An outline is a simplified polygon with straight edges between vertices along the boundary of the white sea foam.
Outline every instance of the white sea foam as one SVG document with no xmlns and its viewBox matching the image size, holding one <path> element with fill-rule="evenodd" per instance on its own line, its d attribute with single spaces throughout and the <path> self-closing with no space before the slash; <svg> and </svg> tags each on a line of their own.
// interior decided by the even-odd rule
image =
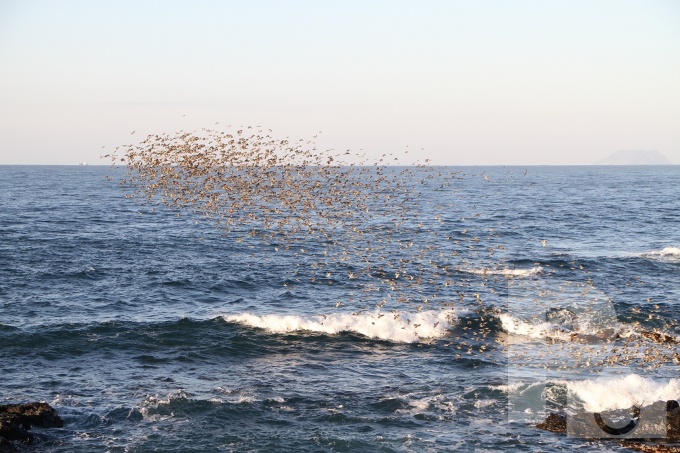
<svg viewBox="0 0 680 453">
<path fill-rule="evenodd" d="M 641 254 L 642 257 L 664 261 L 669 261 L 676 262 L 680 261 L 680 248 L 676 247 L 667 247 L 661 250 L 648 252 Z"/>
<path fill-rule="evenodd" d="M 582 402 L 586 411 L 598 412 L 619 409 L 628 409 L 634 405 L 645 406 L 660 401 L 676 400 L 680 398 L 680 379 L 659 380 L 643 377 L 636 374 L 630 374 L 616 378 L 605 378 L 589 380 L 566 381 L 567 387 L 570 397 L 574 397 Z"/>
<path fill-rule="evenodd" d="M 355 332 L 371 338 L 375 338 L 397 342 L 416 342 L 422 339 L 440 338 L 446 335 L 450 327 L 456 323 L 457 317 L 456 311 L 452 310 L 445 311 L 395 312 L 385 312 L 337 313 L 308 316 L 290 315 L 259 315 L 248 313 L 222 316 L 227 321 L 263 329 L 277 333 L 285 333 L 299 331 L 306 331 L 330 334 L 336 334 L 342 332 Z"/>
<path fill-rule="evenodd" d="M 474 406 L 475 408 L 480 409 L 488 407 L 493 405 L 497 403 L 497 400 L 491 399 L 480 399 L 476 401 L 475 400 Z"/>
<path fill-rule="evenodd" d="M 423 397 L 421 398 L 416 398 L 408 400 L 409 409 L 399 409 L 395 412 L 400 413 L 420 414 L 426 412 L 427 412 L 434 400 L 432 397 Z"/>
<path fill-rule="evenodd" d="M 158 408 L 164 406 L 171 404 L 174 401 L 189 401 L 189 396 L 182 388 L 176 391 L 163 396 L 156 394 L 152 395 L 150 394 L 146 396 L 139 406 L 138 409 L 143 418 L 147 420 L 166 420 L 172 418 L 172 414 L 161 414 L 157 413 Z"/>
<path fill-rule="evenodd" d="M 503 392 L 506 393 L 516 392 L 523 384 L 520 382 L 511 382 L 513 383 L 496 385 L 491 385 L 488 387 L 492 390 L 498 390 Z"/>
<path fill-rule="evenodd" d="M 220 399 L 225 402 L 232 404 L 250 404 L 258 400 L 254 394 L 250 390 L 246 389 L 236 388 L 232 389 L 220 387 L 218 387 L 214 390 L 220 394 Z"/>
<path fill-rule="evenodd" d="M 477 275 L 499 275 L 508 278 L 517 278 L 528 277 L 542 274 L 545 270 L 540 266 L 536 266 L 530 269 L 503 269 L 491 268 L 475 269 L 459 268 L 460 271 Z"/>
<path fill-rule="evenodd" d="M 538 319 L 533 319 L 529 321 L 517 318 L 507 313 L 503 313 L 498 316 L 501 322 L 503 330 L 510 334 L 537 339 L 545 339 L 565 341 L 571 341 L 575 335 L 594 340 L 610 341 L 619 338 L 628 337 L 636 333 L 631 327 L 620 323 L 615 319 L 608 320 L 592 319 L 582 314 L 571 319 L 561 319 L 556 316 L 551 321 Z"/>
<path fill-rule="evenodd" d="M 531 323 L 514 317 L 506 313 L 502 313 L 498 317 L 501 321 L 503 330 L 510 334 L 539 339 L 553 338 L 568 341 L 572 333 L 565 329 L 558 324 L 549 322 L 548 321 Z"/>
<path fill-rule="evenodd" d="M 165 405 L 169 404 L 173 401 L 188 401 L 189 397 L 187 393 L 182 389 L 176 391 L 168 394 L 164 397 L 157 394 L 151 395 L 147 395 L 140 406 L 145 407 L 156 407 L 160 405 Z"/>
<path fill-rule="evenodd" d="M 450 400 L 448 396 L 443 394 L 429 395 L 416 394 L 411 394 L 403 395 L 402 398 L 406 400 L 408 407 L 402 408 L 394 411 L 399 414 L 405 414 L 416 415 L 429 412 L 433 413 L 437 413 L 440 420 L 443 419 L 442 414 L 450 413 L 454 413 L 456 410 L 454 403 Z"/>
</svg>

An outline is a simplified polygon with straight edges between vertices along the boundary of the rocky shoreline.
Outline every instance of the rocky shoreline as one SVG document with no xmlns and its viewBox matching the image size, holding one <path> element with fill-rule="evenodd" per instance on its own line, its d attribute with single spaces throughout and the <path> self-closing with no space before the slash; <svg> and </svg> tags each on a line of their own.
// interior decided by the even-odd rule
<svg viewBox="0 0 680 453">
<path fill-rule="evenodd" d="M 46 428 L 63 427 L 63 421 L 59 416 L 56 410 L 46 403 L 35 402 L 24 404 L 18 404 L 0 405 L 0 453 L 12 453 L 17 452 L 14 442 L 26 444 L 31 444 L 35 441 L 36 436 L 30 432 L 31 426 Z"/>
<path fill-rule="evenodd" d="M 647 453 L 680 453 L 680 404 L 676 400 L 666 401 L 660 401 L 641 409 L 630 408 L 639 415 L 641 410 L 652 409 L 648 412 L 657 412 L 665 407 L 666 412 L 665 429 L 666 437 L 659 439 L 650 434 L 648 439 L 644 433 L 653 434 L 658 426 L 644 427 L 641 422 L 634 433 L 640 437 L 619 440 L 620 446 Z M 537 424 L 537 428 L 556 433 L 567 433 L 567 415 L 560 413 L 550 413 L 543 422 Z M 589 419 L 592 426 L 593 414 L 583 413 L 570 417 L 570 423 L 574 423 L 577 430 L 582 429 L 577 425 Z M 587 427 L 580 432 L 587 432 Z M 660 441 L 667 442 L 661 445 Z"/>
<path fill-rule="evenodd" d="M 30 432 L 31 427 L 52 428 L 63 427 L 63 421 L 59 416 L 56 410 L 46 403 L 40 402 L 33 402 L 25 404 L 18 404 L 0 405 L 0 453 L 17 453 L 14 442 L 30 445 L 36 440 L 36 436 Z M 676 400 L 656 402 L 646 408 L 661 408 L 665 406 L 666 412 L 665 429 L 666 437 L 662 439 L 652 439 L 644 437 L 646 428 L 640 425 L 636 433 L 640 433 L 640 438 L 619 440 L 620 446 L 647 453 L 680 453 L 680 404 Z M 535 426 L 540 429 L 556 433 L 566 434 L 568 429 L 566 415 L 561 413 L 550 413 L 544 421 Z M 570 423 L 578 424 L 585 420 L 593 418 L 593 414 L 583 413 L 570 417 Z M 659 440 L 677 444 L 660 444 Z"/>
</svg>

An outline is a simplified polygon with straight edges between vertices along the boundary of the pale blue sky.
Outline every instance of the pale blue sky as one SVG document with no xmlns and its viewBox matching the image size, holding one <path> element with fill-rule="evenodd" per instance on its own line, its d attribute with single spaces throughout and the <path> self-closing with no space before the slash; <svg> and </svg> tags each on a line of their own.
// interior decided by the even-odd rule
<svg viewBox="0 0 680 453">
<path fill-rule="evenodd" d="M 102 147 L 128 143 L 142 134 L 201 128 L 219 123 L 263 125 L 281 136 L 308 137 L 323 129 L 319 145 L 330 148 L 364 150 L 375 155 L 409 148 L 440 164 L 589 164 L 621 149 L 657 149 L 680 165 L 680 0 L 599 0 L 352 1 L 74 1 L 0 0 L 0 163 L 98 163 Z"/>
</svg>

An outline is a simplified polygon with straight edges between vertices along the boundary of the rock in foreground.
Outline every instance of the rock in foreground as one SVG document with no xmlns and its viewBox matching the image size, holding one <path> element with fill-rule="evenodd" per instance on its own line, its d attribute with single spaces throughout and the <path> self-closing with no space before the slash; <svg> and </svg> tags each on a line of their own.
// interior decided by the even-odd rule
<svg viewBox="0 0 680 453">
<path fill-rule="evenodd" d="M 648 407 L 656 407 L 662 410 L 665 406 L 666 412 L 666 424 L 665 428 L 666 437 L 661 439 L 653 439 L 653 442 L 662 441 L 675 441 L 680 440 L 680 405 L 677 401 L 674 400 L 665 402 L 659 401 Z M 664 445 L 653 443 L 634 442 L 628 440 L 620 442 L 622 446 L 644 452 L 669 453 L 680 453 L 680 446 L 668 445 Z M 568 422 L 566 414 L 552 413 L 542 422 L 537 424 L 537 428 L 558 433 L 566 433 L 568 428 Z M 592 419 L 593 414 L 577 414 L 570 419 L 572 423 L 578 424 L 589 418 Z M 653 434 L 654 430 L 647 432 L 644 431 L 650 427 L 643 427 L 641 423 L 635 435 L 645 439 L 645 434 Z M 584 429 L 579 432 L 589 432 Z M 577 425 L 576 429 L 581 430 Z"/>
<path fill-rule="evenodd" d="M 28 431 L 32 426 L 36 426 L 46 428 L 59 427 L 63 427 L 63 421 L 58 415 L 55 409 L 46 403 L 32 402 L 33 403 L 21 404 L 0 405 L 0 453 L 6 453 L 16 451 L 12 442 L 17 441 L 28 444 L 32 443 L 36 437 Z"/>
</svg>

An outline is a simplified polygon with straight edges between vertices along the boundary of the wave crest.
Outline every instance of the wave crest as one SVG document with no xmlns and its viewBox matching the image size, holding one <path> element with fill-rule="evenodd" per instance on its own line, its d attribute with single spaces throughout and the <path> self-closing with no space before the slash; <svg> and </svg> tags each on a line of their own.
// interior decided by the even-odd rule
<svg viewBox="0 0 680 453">
<path fill-rule="evenodd" d="M 449 328 L 457 322 L 458 316 L 453 309 L 443 311 L 400 312 L 344 313 L 324 314 L 309 316 L 268 314 L 270 315 L 259 315 L 248 313 L 222 316 L 225 321 L 263 329 L 276 333 L 284 333 L 300 331 L 315 332 L 329 334 L 337 334 L 343 332 L 353 332 L 372 338 L 407 343 L 417 342 L 423 339 L 441 338 L 447 334 Z"/>
<path fill-rule="evenodd" d="M 568 392 L 583 402 L 585 411 L 598 412 L 620 409 L 627 409 L 635 405 L 642 406 L 649 405 L 659 401 L 675 400 L 680 398 L 680 379 L 670 379 L 664 382 L 640 376 L 636 374 L 630 374 L 625 376 L 613 378 L 591 379 L 567 382 Z"/>
<path fill-rule="evenodd" d="M 660 250 L 655 250 L 642 254 L 645 258 L 649 258 L 664 261 L 680 261 L 680 247 L 667 247 Z"/>
<path fill-rule="evenodd" d="M 515 317 L 507 313 L 502 313 L 498 315 L 503 330 L 509 334 L 536 339 L 566 341 L 607 342 L 637 334 L 631 327 L 614 321 L 609 325 L 604 325 L 593 320 L 577 316 L 569 310 L 557 310 L 548 314 L 545 320 L 536 319 L 529 321 Z"/>
<path fill-rule="evenodd" d="M 477 275 L 500 275 L 508 278 L 519 277 L 528 277 L 542 274 L 545 270 L 540 266 L 536 266 L 530 269 L 497 269 L 493 268 L 475 269 L 467 269 L 463 268 L 459 269 L 460 271 Z"/>
<path fill-rule="evenodd" d="M 570 338 L 570 332 L 566 331 L 557 325 L 548 321 L 536 323 L 532 323 L 516 318 L 509 314 L 503 313 L 498 316 L 501 322 L 503 330 L 510 334 L 528 337 L 537 339 L 556 338 L 567 342 Z"/>
<path fill-rule="evenodd" d="M 661 250 L 648 252 L 642 254 L 643 257 L 656 260 L 665 261 L 680 262 L 680 247 L 667 247 Z"/>
</svg>

